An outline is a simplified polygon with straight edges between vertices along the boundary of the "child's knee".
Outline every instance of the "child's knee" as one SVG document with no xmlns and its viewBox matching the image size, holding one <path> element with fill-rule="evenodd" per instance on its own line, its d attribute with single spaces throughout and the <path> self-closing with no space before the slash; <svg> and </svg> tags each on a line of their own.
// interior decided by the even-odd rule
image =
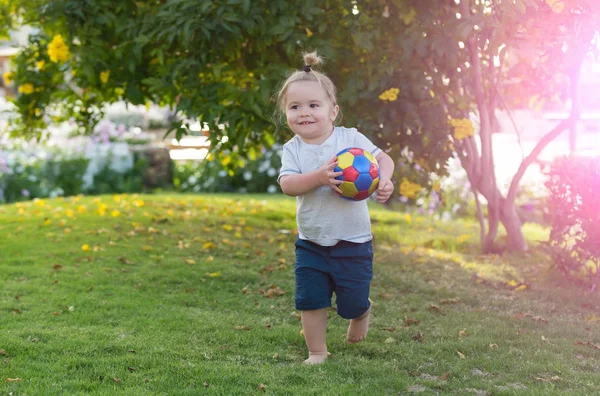
<svg viewBox="0 0 600 396">
<path fill-rule="evenodd" d="M 368 298 L 366 300 L 358 301 L 360 300 L 348 301 L 337 301 L 337 311 L 340 316 L 345 319 L 355 319 L 363 317 L 369 311 L 370 305 Z"/>
</svg>

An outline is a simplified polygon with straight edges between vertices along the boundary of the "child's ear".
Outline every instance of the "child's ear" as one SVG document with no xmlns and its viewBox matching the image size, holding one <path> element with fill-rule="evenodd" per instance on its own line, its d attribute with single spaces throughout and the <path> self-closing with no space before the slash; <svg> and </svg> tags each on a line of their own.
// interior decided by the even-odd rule
<svg viewBox="0 0 600 396">
<path fill-rule="evenodd" d="M 339 107 L 340 106 L 336 105 L 332 107 L 331 114 L 331 120 L 333 123 L 336 119 L 339 112 Z"/>
</svg>

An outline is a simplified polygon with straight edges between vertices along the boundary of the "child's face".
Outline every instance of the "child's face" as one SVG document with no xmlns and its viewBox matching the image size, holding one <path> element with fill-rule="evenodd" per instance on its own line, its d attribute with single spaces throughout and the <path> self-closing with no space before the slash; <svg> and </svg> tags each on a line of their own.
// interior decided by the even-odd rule
<svg viewBox="0 0 600 396">
<path fill-rule="evenodd" d="M 339 111 L 339 107 L 332 104 L 325 91 L 317 81 L 301 81 L 290 84 L 286 92 L 285 111 L 288 124 L 294 133 L 302 138 L 305 142 L 313 144 L 320 144 L 327 139 L 333 128 L 333 123 Z"/>
</svg>

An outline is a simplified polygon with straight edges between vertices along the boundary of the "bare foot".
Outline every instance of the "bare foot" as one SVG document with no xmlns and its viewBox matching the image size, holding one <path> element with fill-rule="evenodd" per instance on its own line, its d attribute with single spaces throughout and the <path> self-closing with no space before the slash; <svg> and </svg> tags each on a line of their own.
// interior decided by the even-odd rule
<svg viewBox="0 0 600 396">
<path fill-rule="evenodd" d="M 323 354 L 321 353 L 314 353 L 316 354 L 309 353 L 309 358 L 304 361 L 303 364 L 314 365 L 316 365 L 324 363 L 328 357 L 328 353 Z"/>
<path fill-rule="evenodd" d="M 367 334 L 369 326 L 369 320 L 371 308 L 369 308 L 364 314 L 357 318 L 351 319 L 348 329 L 347 336 L 347 343 L 357 343 L 366 339 Z"/>
</svg>

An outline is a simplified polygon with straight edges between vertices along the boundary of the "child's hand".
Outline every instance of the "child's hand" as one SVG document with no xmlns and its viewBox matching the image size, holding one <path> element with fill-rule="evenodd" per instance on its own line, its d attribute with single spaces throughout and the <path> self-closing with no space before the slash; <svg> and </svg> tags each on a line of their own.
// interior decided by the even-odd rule
<svg viewBox="0 0 600 396">
<path fill-rule="evenodd" d="M 321 185 L 326 185 L 330 186 L 333 190 L 339 194 L 343 193 L 338 186 L 344 182 L 335 178 L 343 174 L 343 172 L 335 172 L 334 169 L 338 164 L 336 155 L 326 163 L 322 166 L 317 171 Z"/>
<path fill-rule="evenodd" d="M 394 190 L 394 186 L 391 180 L 387 179 L 381 179 L 378 186 L 377 191 L 376 189 L 377 194 L 376 198 L 379 203 L 384 203 L 389 199 L 392 194 Z"/>
</svg>

